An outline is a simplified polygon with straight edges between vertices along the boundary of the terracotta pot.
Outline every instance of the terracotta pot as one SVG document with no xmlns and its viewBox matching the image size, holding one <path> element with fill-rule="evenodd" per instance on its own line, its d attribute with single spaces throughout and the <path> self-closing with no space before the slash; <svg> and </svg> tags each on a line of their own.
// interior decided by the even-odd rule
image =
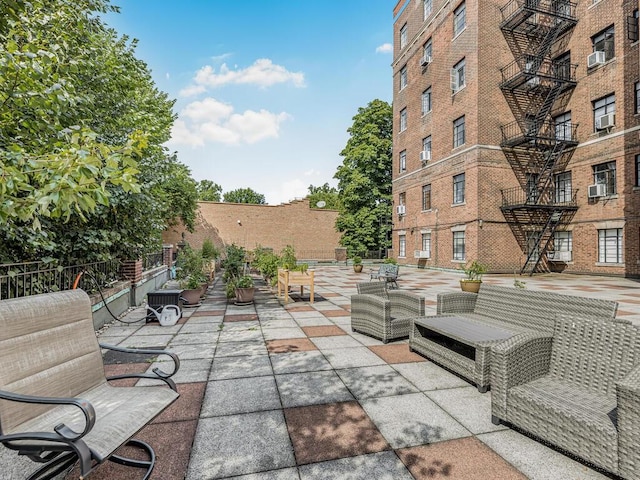
<svg viewBox="0 0 640 480">
<path fill-rule="evenodd" d="M 363 265 L 361 264 L 357 265 L 353 265 L 354 272 L 357 273 L 361 273 L 363 269 Z"/>
<path fill-rule="evenodd" d="M 253 303 L 254 299 L 255 287 L 249 287 L 247 288 L 236 288 L 235 292 L 236 294 L 236 298 L 235 305 L 244 305 Z"/>
<path fill-rule="evenodd" d="M 202 291 L 200 287 L 196 289 L 186 289 L 182 291 L 181 296 L 184 300 L 186 302 L 186 306 L 196 305 L 200 303 L 200 298 Z"/>
<path fill-rule="evenodd" d="M 462 291 L 476 293 L 478 293 L 481 285 L 483 281 L 477 280 L 460 280 L 460 284 Z"/>
</svg>

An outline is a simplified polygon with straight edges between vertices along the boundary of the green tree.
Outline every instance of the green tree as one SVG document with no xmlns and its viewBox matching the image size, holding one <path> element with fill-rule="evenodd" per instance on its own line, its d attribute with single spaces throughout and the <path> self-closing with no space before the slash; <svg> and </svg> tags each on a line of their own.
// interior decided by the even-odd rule
<svg viewBox="0 0 640 480">
<path fill-rule="evenodd" d="M 331 187 L 327 182 L 323 186 L 317 186 L 311 185 L 308 187 L 309 193 L 307 196 L 311 208 L 320 208 L 338 210 L 340 206 L 340 201 L 338 191 L 335 187 Z M 324 202 L 324 206 L 318 207 L 318 202 Z"/>
<path fill-rule="evenodd" d="M 218 184 L 210 180 L 201 180 L 197 185 L 198 199 L 204 201 L 221 202 L 222 187 Z"/>
<path fill-rule="evenodd" d="M 390 246 L 389 235 L 391 227 L 388 222 L 391 217 L 392 143 L 392 106 L 386 102 L 376 99 L 371 102 L 365 107 L 360 107 L 357 114 L 353 117 L 353 124 L 348 130 L 350 137 L 340 155 L 345 158 L 334 176 L 338 181 L 338 195 L 341 203 L 339 216 L 336 221 L 336 229 L 343 234 L 339 243 L 347 248 L 349 257 L 370 250 L 386 249 Z"/>
<path fill-rule="evenodd" d="M 223 198 L 224 202 L 231 203 L 263 204 L 266 204 L 265 196 L 256 192 L 250 188 L 240 188 L 224 193 Z"/>
</svg>

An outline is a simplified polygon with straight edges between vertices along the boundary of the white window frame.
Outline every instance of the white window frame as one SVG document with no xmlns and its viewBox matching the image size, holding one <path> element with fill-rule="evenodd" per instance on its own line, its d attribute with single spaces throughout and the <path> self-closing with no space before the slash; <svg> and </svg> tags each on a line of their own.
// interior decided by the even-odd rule
<svg viewBox="0 0 640 480">
<path fill-rule="evenodd" d="M 452 234 L 452 254 L 453 260 L 458 261 L 466 261 L 465 231 L 453 231 Z"/>
<path fill-rule="evenodd" d="M 426 252 L 426 254 L 427 258 L 431 258 L 431 233 L 429 232 L 425 232 L 427 233 L 422 233 L 421 238 L 422 247 L 421 250 L 425 252 Z"/>
<path fill-rule="evenodd" d="M 465 173 L 461 173 L 453 176 L 453 204 L 457 205 L 465 203 L 465 184 L 466 182 Z"/>
<path fill-rule="evenodd" d="M 573 248 L 573 244 L 572 231 L 555 231 L 554 234 L 554 252 L 570 252 L 573 259 L 572 252 Z"/>
<path fill-rule="evenodd" d="M 572 132 L 571 113 L 570 111 L 554 117 L 555 133 L 557 140 L 566 141 L 572 141 Z"/>
<path fill-rule="evenodd" d="M 400 31 L 400 35 L 399 39 L 400 43 L 400 48 L 402 49 L 407 45 L 408 41 L 408 26 L 406 22 L 401 28 Z"/>
<path fill-rule="evenodd" d="M 402 258 L 406 257 L 406 234 L 400 234 L 398 237 L 399 246 L 398 251 L 398 258 Z"/>
<path fill-rule="evenodd" d="M 623 263 L 623 228 L 614 228 L 612 229 L 598 229 L 598 263 L 613 263 L 618 264 Z"/>
<path fill-rule="evenodd" d="M 592 44 L 592 52 L 601 51 L 605 53 L 605 62 L 615 58 L 615 30 L 614 25 L 610 25 L 610 26 L 601 31 L 592 37 L 591 36 Z"/>
<path fill-rule="evenodd" d="M 616 102 L 615 93 L 602 97 L 592 102 L 593 112 L 594 132 L 598 132 L 597 125 L 597 119 L 602 116 L 609 113 L 615 113 L 616 109 Z"/>
<path fill-rule="evenodd" d="M 457 148 L 464 145 L 466 142 L 465 119 L 464 115 L 453 121 L 453 148 Z"/>
<path fill-rule="evenodd" d="M 592 166 L 593 174 L 594 184 L 604 184 L 607 188 L 606 196 L 615 195 L 617 192 L 617 180 L 616 182 L 617 171 L 616 160 L 613 160 Z"/>
<path fill-rule="evenodd" d="M 432 108 L 432 89 L 430 85 L 429 87 L 422 92 L 421 101 L 421 111 L 422 115 L 424 115 L 431 112 Z"/>
<path fill-rule="evenodd" d="M 399 172 L 401 173 L 405 172 L 407 168 L 406 165 L 407 154 L 406 150 L 407 149 L 403 150 L 399 153 Z"/>
<path fill-rule="evenodd" d="M 432 57 L 433 55 L 433 44 L 431 36 L 425 43 L 423 46 L 423 51 L 422 49 L 423 57 L 428 56 Z"/>
<path fill-rule="evenodd" d="M 423 185 L 422 190 L 422 211 L 428 211 L 432 209 L 432 201 L 431 188 L 431 184 L 426 184 L 428 185 Z M 426 200 L 428 197 L 428 206 Z"/>
<path fill-rule="evenodd" d="M 466 27 L 466 5 L 464 1 L 454 10 L 453 21 L 453 37 L 456 38 Z"/>
<path fill-rule="evenodd" d="M 408 83 L 408 73 L 407 64 L 400 69 L 400 74 L 399 89 L 400 91 L 407 87 Z"/>
<path fill-rule="evenodd" d="M 429 136 L 425 137 L 422 142 L 422 150 L 431 153 L 432 149 L 432 137 L 430 134 Z"/>
<path fill-rule="evenodd" d="M 433 4 L 433 0 L 423 0 L 423 20 L 426 20 L 432 12 Z"/>
<path fill-rule="evenodd" d="M 572 190 L 572 180 L 571 173 L 569 170 L 568 172 L 564 172 L 554 175 L 554 199 L 555 203 L 566 203 L 571 202 L 573 193 Z"/>
<path fill-rule="evenodd" d="M 399 127 L 401 132 L 405 131 L 407 128 L 407 109 L 405 106 L 400 112 L 400 123 Z"/>
<path fill-rule="evenodd" d="M 451 88 L 453 93 L 455 94 L 466 86 L 466 59 L 462 58 L 459 62 L 455 64 L 451 70 Z"/>
</svg>

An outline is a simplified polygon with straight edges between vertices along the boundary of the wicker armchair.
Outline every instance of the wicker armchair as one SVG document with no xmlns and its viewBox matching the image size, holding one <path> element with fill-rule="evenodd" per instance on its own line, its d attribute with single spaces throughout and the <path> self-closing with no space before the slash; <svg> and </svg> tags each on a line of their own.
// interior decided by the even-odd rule
<svg viewBox="0 0 640 480">
<path fill-rule="evenodd" d="M 396 290 L 387 290 L 385 282 L 374 282 L 363 282 L 357 285 L 358 294 L 351 296 L 351 330 L 375 337 L 386 343 L 391 340 L 408 337 L 411 326 L 411 319 L 425 315 L 424 297 L 408 291 Z"/>
<path fill-rule="evenodd" d="M 495 424 L 505 421 L 623 478 L 640 480 L 640 451 L 637 447 L 640 434 L 640 330 L 627 321 L 582 317 L 558 316 L 552 339 L 526 334 L 516 336 L 492 349 L 492 420 Z"/>
</svg>

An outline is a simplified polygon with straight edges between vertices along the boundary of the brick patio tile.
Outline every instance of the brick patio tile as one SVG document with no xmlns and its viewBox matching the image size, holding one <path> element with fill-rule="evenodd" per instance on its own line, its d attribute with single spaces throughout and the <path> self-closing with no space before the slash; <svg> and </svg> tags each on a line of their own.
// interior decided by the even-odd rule
<svg viewBox="0 0 640 480">
<path fill-rule="evenodd" d="M 317 350 L 317 348 L 309 339 L 303 338 L 294 338 L 292 339 L 286 339 L 268 340 L 266 344 L 269 354 L 274 354 L 295 352 Z"/>
<path fill-rule="evenodd" d="M 192 317 L 210 316 L 221 316 L 225 314 L 225 310 L 223 309 L 219 309 L 221 310 L 198 310 L 194 312 L 193 311 Z"/>
<path fill-rule="evenodd" d="M 120 364 L 104 364 L 105 377 L 126 374 L 144 373 L 148 369 L 149 363 L 122 363 Z M 125 387 L 130 387 L 135 386 L 139 379 L 132 378 L 130 379 L 126 379 L 110 381 L 109 383 L 115 386 Z"/>
<path fill-rule="evenodd" d="M 201 406 L 206 386 L 206 382 L 189 383 L 177 384 L 178 392 L 181 396 L 160 415 L 152 422 L 153 424 L 160 423 L 175 422 L 193 420 L 197 420 L 199 417 Z"/>
<path fill-rule="evenodd" d="M 234 314 L 230 315 L 225 315 L 223 321 L 226 322 L 249 321 L 258 320 L 258 315 L 256 314 Z"/>
<path fill-rule="evenodd" d="M 454 478 L 458 480 L 482 480 L 489 479 L 512 480 L 526 480 L 527 478 L 492 450 L 473 437 L 465 438 L 396 450 L 397 455 L 417 480 L 442 480 Z"/>
<path fill-rule="evenodd" d="M 395 345 L 381 345 L 369 346 L 368 348 L 374 353 L 390 364 L 417 362 L 423 362 L 427 360 L 423 357 L 410 351 L 408 344 L 399 344 Z"/>
<path fill-rule="evenodd" d="M 337 310 L 326 310 L 319 312 L 321 313 L 327 317 L 334 317 L 349 316 L 349 312 L 348 312 L 344 309 L 341 309 Z"/>
<path fill-rule="evenodd" d="M 357 402 L 342 402 L 330 404 L 308 406 L 286 409 L 284 411 L 287 426 L 294 449 L 296 460 L 299 465 L 377 452 L 390 449 L 388 444 L 374 424 Z"/>
<path fill-rule="evenodd" d="M 286 310 L 290 312 L 302 312 L 315 311 L 314 307 L 308 306 L 296 306 L 290 305 L 292 306 L 287 305 L 289 306 L 285 306 Z"/>
<path fill-rule="evenodd" d="M 302 327 L 302 329 L 308 337 L 320 337 L 342 335 L 346 335 L 346 333 L 340 328 L 334 325 L 330 326 L 312 326 Z"/>
</svg>

